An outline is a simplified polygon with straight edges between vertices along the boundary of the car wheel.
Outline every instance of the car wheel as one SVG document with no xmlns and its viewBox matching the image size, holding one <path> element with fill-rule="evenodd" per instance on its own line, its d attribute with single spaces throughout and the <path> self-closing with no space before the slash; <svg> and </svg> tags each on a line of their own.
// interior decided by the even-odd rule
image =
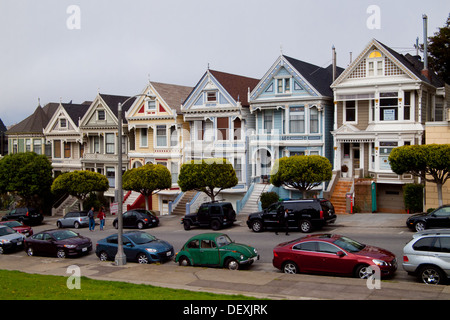
<svg viewBox="0 0 450 320">
<path fill-rule="evenodd" d="M 291 274 L 297 274 L 299 271 L 298 266 L 293 262 L 289 261 L 284 263 L 282 269 L 284 273 Z"/>
<path fill-rule="evenodd" d="M 255 232 L 261 232 L 263 230 L 263 226 L 262 221 L 258 220 L 254 220 L 256 221 L 253 221 L 252 226 L 252 230 Z"/>
<path fill-rule="evenodd" d="M 66 256 L 66 254 L 64 250 L 62 249 L 58 249 L 56 256 L 57 254 L 57 258 L 64 259 Z"/>
<path fill-rule="evenodd" d="M 188 221 L 186 220 L 183 222 L 184 230 L 190 230 L 191 227 L 191 223 Z"/>
<path fill-rule="evenodd" d="M 2 246 L 0 246 L 0 255 L 4 253 L 4 250 Z"/>
<path fill-rule="evenodd" d="M 62 228 L 62 225 L 60 221 L 57 221 L 57 228 Z"/>
<path fill-rule="evenodd" d="M 312 229 L 312 225 L 310 221 L 306 220 L 301 220 L 299 225 L 301 232 L 306 233 L 312 232 L 311 231 Z"/>
<path fill-rule="evenodd" d="M 108 259 L 108 255 L 105 251 L 101 251 L 99 255 L 100 262 L 101 261 L 107 261 Z"/>
<path fill-rule="evenodd" d="M 149 260 L 146 254 L 142 253 L 141 253 L 137 256 L 137 260 L 139 264 L 148 264 L 149 262 Z"/>
<path fill-rule="evenodd" d="M 415 229 L 417 232 L 422 231 L 426 229 L 426 224 L 422 221 L 418 221 L 420 222 L 415 223 L 414 228 L 415 226 Z"/>
<path fill-rule="evenodd" d="M 143 229 L 144 227 L 144 223 L 140 221 L 139 221 L 137 225 L 138 230 L 139 229 Z"/>
<path fill-rule="evenodd" d="M 181 257 L 180 257 L 179 261 L 179 265 L 182 266 L 190 266 L 191 264 L 188 258 L 184 256 L 183 256 Z"/>
<path fill-rule="evenodd" d="M 79 222 L 75 222 L 74 224 L 74 228 L 77 229 L 81 228 L 80 227 L 80 223 Z"/>
<path fill-rule="evenodd" d="M 229 269 L 230 270 L 238 270 L 239 268 L 239 264 L 237 260 L 231 258 L 227 260 L 225 264 L 225 267 Z"/>
<path fill-rule="evenodd" d="M 219 230 L 221 226 L 220 222 L 217 220 L 213 220 L 211 223 L 211 228 L 214 230 Z"/>
<path fill-rule="evenodd" d="M 433 285 L 441 284 L 444 282 L 445 276 L 444 278 L 444 274 L 439 268 L 432 266 L 426 266 L 422 268 L 421 267 L 419 274 L 420 279 L 426 284 L 435 284 Z"/>
<path fill-rule="evenodd" d="M 34 255 L 34 251 L 32 247 L 28 247 L 26 251 L 26 252 L 28 256 L 32 256 Z"/>
<path fill-rule="evenodd" d="M 362 279 L 367 279 L 371 276 L 372 276 L 374 272 L 372 268 L 368 265 L 361 265 L 359 266 L 358 266 L 355 272 L 355 277 Z"/>
</svg>

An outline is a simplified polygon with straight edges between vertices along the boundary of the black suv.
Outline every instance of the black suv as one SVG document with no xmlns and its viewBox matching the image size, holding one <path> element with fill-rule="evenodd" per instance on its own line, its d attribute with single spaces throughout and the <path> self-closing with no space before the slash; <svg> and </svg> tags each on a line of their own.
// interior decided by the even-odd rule
<svg viewBox="0 0 450 320">
<path fill-rule="evenodd" d="M 9 220 L 16 220 L 20 222 L 22 222 L 27 225 L 38 225 L 42 223 L 43 219 L 43 218 L 42 214 L 37 211 L 36 209 L 29 207 L 24 207 L 20 208 L 17 208 L 10 211 L 7 215 L 3 216 L 2 220 L 4 221 Z"/>
<path fill-rule="evenodd" d="M 289 228 L 299 228 L 302 232 L 307 233 L 312 231 L 313 227 L 321 227 L 328 223 L 334 223 L 336 219 L 334 208 L 330 201 L 325 199 L 307 199 L 303 200 L 288 200 L 277 202 L 271 205 L 266 209 L 260 212 L 250 214 L 248 217 L 247 226 L 255 232 L 260 232 L 267 228 L 268 229 L 276 229 L 284 227 L 284 225 L 280 225 L 278 214 L 283 212 L 288 208 L 288 224 Z"/>
<path fill-rule="evenodd" d="M 214 230 L 218 230 L 223 227 L 233 224 L 236 219 L 236 213 L 231 203 L 227 202 L 210 202 L 206 203 L 203 203 L 199 208 L 197 213 L 187 215 L 181 220 L 185 230 L 190 230 L 191 226 L 211 227 Z"/>
</svg>

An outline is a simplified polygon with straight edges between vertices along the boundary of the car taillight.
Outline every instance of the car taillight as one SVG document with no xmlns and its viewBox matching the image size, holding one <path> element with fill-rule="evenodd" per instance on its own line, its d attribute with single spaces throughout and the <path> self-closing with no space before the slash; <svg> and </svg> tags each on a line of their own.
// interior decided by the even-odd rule
<svg viewBox="0 0 450 320">
<path fill-rule="evenodd" d="M 29 212 L 27 210 L 26 216 L 28 217 L 29 216 Z"/>
<path fill-rule="evenodd" d="M 403 262 L 409 262 L 409 260 L 407 256 L 405 254 L 403 257 Z"/>
<path fill-rule="evenodd" d="M 320 212 L 320 219 L 323 219 L 324 215 L 324 213 L 322 209 Z"/>
<path fill-rule="evenodd" d="M 278 254 L 274 251 L 273 250 L 274 257 L 278 257 Z"/>
</svg>

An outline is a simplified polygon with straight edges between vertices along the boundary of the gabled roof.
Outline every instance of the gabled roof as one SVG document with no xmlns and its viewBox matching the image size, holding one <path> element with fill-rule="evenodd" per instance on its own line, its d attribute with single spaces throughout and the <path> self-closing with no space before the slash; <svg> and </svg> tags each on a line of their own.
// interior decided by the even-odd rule
<svg viewBox="0 0 450 320">
<path fill-rule="evenodd" d="M 4 133 L 8 130 L 7 129 L 2 120 L 0 118 L 0 133 Z"/>
<path fill-rule="evenodd" d="M 235 101 L 240 101 L 243 106 L 249 106 L 248 97 L 248 91 L 254 90 L 252 89 L 259 83 L 259 79 L 252 78 L 238 75 L 227 73 L 214 70 L 208 70 L 220 83 L 228 93 L 232 96 Z"/>
<path fill-rule="evenodd" d="M 301 75 L 323 96 L 327 96 L 332 97 L 333 93 L 330 86 L 333 81 L 333 68 L 332 64 L 325 68 L 317 66 L 316 65 L 299 60 L 293 58 L 285 55 L 282 56 L 297 70 L 297 72 Z M 336 77 L 338 77 L 345 69 L 336 66 Z"/>
<path fill-rule="evenodd" d="M 61 104 L 62 106 L 75 124 L 78 124 L 78 120 L 82 118 L 89 108 L 91 103 L 92 102 L 86 102 L 82 104 L 63 103 Z"/>
<path fill-rule="evenodd" d="M 176 111 L 178 115 L 181 110 L 181 105 L 188 96 L 193 89 L 192 87 L 169 84 L 157 82 L 151 82 L 151 84 L 161 97 L 168 105 L 172 109 Z"/>
<path fill-rule="evenodd" d="M 136 98 L 135 97 L 130 99 L 130 97 L 128 96 L 111 95 L 107 94 L 103 94 L 99 93 L 99 95 L 107 105 L 111 111 L 116 117 L 117 119 L 118 115 L 118 104 L 125 102 L 128 98 L 129 100 L 123 105 L 122 106 L 122 117 L 124 124 L 126 121 L 125 116 L 125 112 L 131 107 L 134 102 Z"/>
<path fill-rule="evenodd" d="M 26 134 L 35 133 L 42 134 L 43 130 L 47 125 L 60 103 L 49 103 L 43 107 L 39 106 L 35 109 L 34 113 L 11 128 L 7 132 L 7 134 Z"/>
</svg>

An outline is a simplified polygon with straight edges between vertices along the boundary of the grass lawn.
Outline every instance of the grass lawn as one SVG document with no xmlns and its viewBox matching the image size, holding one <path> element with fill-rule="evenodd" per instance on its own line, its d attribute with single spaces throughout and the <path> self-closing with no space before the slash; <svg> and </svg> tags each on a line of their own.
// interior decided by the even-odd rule
<svg viewBox="0 0 450 320">
<path fill-rule="evenodd" d="M 68 289 L 67 284 L 68 277 L 60 276 L 30 274 L 17 271 L 0 270 L 0 300 L 106 300 L 257 300 L 256 298 L 248 297 L 241 295 L 230 295 L 214 294 L 203 292 L 194 292 L 186 290 L 172 289 L 157 287 L 149 285 L 127 283 L 123 282 L 107 281 L 95 280 L 84 277 L 80 277 L 80 289 Z"/>
</svg>

